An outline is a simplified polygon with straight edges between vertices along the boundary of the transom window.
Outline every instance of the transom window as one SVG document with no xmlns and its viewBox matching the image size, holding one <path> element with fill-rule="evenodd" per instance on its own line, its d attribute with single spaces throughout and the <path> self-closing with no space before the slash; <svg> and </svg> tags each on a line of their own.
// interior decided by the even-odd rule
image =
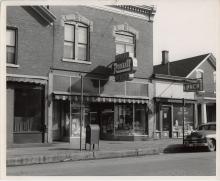
<svg viewBox="0 0 220 181">
<path fill-rule="evenodd" d="M 88 31 L 89 27 L 88 26 L 82 23 L 68 22 L 64 24 L 64 55 L 63 55 L 65 59 L 79 60 L 82 61 L 88 61 L 89 47 L 88 49 L 89 35 Z"/>
<path fill-rule="evenodd" d="M 7 55 L 7 63 L 10 64 L 16 64 L 16 51 L 17 47 L 16 49 L 17 41 L 16 43 L 17 39 L 17 29 L 15 28 L 7 28 L 6 35 L 6 43 L 7 49 L 6 47 Z"/>
<path fill-rule="evenodd" d="M 135 57 L 136 56 L 135 49 L 135 35 L 131 33 L 123 31 L 118 31 L 115 33 L 116 49 L 116 55 L 121 54 L 127 52 L 129 52 L 131 56 Z"/>
</svg>

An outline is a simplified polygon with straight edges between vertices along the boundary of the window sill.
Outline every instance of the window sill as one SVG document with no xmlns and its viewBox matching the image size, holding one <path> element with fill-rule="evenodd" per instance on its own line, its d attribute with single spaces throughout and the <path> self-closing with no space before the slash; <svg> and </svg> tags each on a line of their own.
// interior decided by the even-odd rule
<svg viewBox="0 0 220 181">
<path fill-rule="evenodd" d="M 7 62 L 6 66 L 9 67 L 15 68 L 19 68 L 21 66 L 14 64 L 8 64 Z"/>
<path fill-rule="evenodd" d="M 62 58 L 62 61 L 67 62 L 74 63 L 85 64 L 90 65 L 93 64 L 89 61 L 83 61 L 79 60 L 71 59 Z"/>
</svg>

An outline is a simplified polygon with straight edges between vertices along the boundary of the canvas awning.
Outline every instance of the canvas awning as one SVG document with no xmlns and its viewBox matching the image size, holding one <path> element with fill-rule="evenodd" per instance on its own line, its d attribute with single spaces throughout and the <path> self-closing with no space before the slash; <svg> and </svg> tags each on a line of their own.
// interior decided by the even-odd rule
<svg viewBox="0 0 220 181">
<path fill-rule="evenodd" d="M 100 102 L 117 103 L 133 103 L 142 104 L 146 104 L 150 101 L 147 99 L 136 98 L 120 97 L 116 97 L 98 96 L 90 96 L 87 95 L 83 96 L 83 101 L 86 102 Z M 70 99 L 76 102 L 79 102 L 81 97 L 80 95 L 61 94 L 54 93 L 53 92 L 54 98 L 54 99 L 59 100 L 70 100 Z"/>
<path fill-rule="evenodd" d="M 7 76 L 7 82 L 18 82 L 29 83 L 40 84 L 44 85 L 47 84 L 47 80 L 45 79 L 33 78 L 25 77 L 21 77 Z"/>
</svg>

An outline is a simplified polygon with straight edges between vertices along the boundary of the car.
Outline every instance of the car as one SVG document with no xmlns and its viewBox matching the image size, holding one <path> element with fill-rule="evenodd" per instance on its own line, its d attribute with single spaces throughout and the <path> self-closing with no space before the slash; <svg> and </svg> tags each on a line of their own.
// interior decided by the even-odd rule
<svg viewBox="0 0 220 181">
<path fill-rule="evenodd" d="M 188 135 L 184 138 L 184 145 L 188 147 L 206 147 L 210 152 L 215 151 L 216 151 L 216 123 L 214 122 L 207 122 L 209 123 L 202 124 L 194 131 L 190 132 L 192 133 Z"/>
</svg>

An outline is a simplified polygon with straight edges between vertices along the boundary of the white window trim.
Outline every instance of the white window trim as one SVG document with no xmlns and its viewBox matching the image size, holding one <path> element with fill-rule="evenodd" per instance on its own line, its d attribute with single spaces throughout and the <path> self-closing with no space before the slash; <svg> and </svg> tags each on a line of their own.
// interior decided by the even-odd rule
<svg viewBox="0 0 220 181">
<path fill-rule="evenodd" d="M 17 64 L 13 64 L 7 63 L 6 65 L 7 67 L 18 68 L 21 66 Z"/>
<path fill-rule="evenodd" d="M 134 28 L 130 26 L 129 25 L 129 24 L 125 22 L 124 24 L 113 26 L 113 36 L 115 37 L 116 36 L 116 32 L 121 31 L 123 31 L 131 33 L 135 35 L 135 39 L 138 40 L 139 38 L 139 32 Z"/>
<path fill-rule="evenodd" d="M 204 74 L 204 71 L 201 69 L 197 69 L 196 72 L 196 78 L 198 78 L 197 74 L 198 72 L 202 73 L 202 78 Z"/>
<path fill-rule="evenodd" d="M 73 59 L 62 58 L 63 63 L 64 62 L 77 63 L 82 64 L 86 64 L 91 65 L 92 64 L 91 61 L 85 61 L 81 60 Z"/>
<path fill-rule="evenodd" d="M 87 60 L 79 60 L 78 57 L 78 47 L 77 49 L 78 43 L 78 36 L 76 36 L 78 33 L 78 27 L 81 26 L 87 27 L 88 30 L 89 31 L 90 28 L 89 25 L 84 25 L 84 23 L 82 22 L 75 22 L 71 20 L 69 20 L 65 22 L 64 24 L 64 26 L 66 22 L 66 24 L 71 24 L 75 26 L 75 30 L 74 34 L 75 32 L 74 39 L 74 49 L 75 57 L 74 59 L 64 58 L 64 57 L 61 59 L 67 62 L 69 62 L 82 63 L 82 62 L 86 64 L 92 64 L 87 62 L 92 62 L 89 59 Z M 87 37 L 88 45 L 87 45 L 89 49 L 89 37 Z M 87 50 L 87 56 L 88 58 L 89 51 L 91 50 Z M 90 32 L 88 32 L 86 32 L 88 33 Z"/>
</svg>

